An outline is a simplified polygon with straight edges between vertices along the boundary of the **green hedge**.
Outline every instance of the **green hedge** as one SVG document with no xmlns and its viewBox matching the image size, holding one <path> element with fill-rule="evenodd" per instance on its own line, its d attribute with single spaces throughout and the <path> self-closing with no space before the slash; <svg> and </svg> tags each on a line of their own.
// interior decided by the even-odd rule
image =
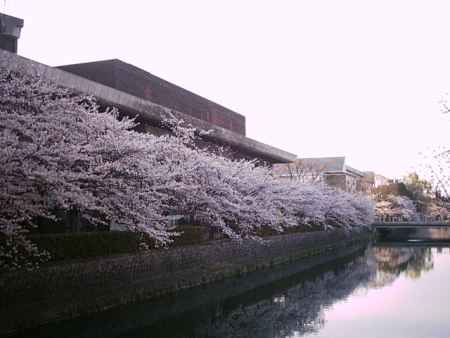
<svg viewBox="0 0 450 338">
<path fill-rule="evenodd" d="M 180 246 L 198 244 L 204 243 L 209 241 L 209 228 L 202 226 L 185 225 L 181 225 L 177 227 L 177 231 L 181 233 L 181 235 L 174 238 L 174 242 L 169 246 Z"/>
<path fill-rule="evenodd" d="M 41 249 L 48 251 L 51 256 L 51 261 L 55 261 L 71 259 L 79 259 L 113 255 L 115 254 L 134 253 L 139 251 L 140 244 L 145 243 L 151 248 L 155 247 L 154 242 L 142 234 L 133 232 L 123 231 L 104 231 L 102 232 L 88 232 L 70 233 L 48 234 L 34 234 L 29 236 L 29 239 L 36 244 Z M 170 246 L 180 246 L 198 244 L 209 241 L 207 228 L 199 226 L 181 226 L 176 230 L 183 233 L 180 236 L 176 237 Z"/>
<path fill-rule="evenodd" d="M 49 252 L 51 256 L 51 261 L 56 261 L 74 259 L 81 259 L 138 252 L 141 244 L 146 243 L 150 248 L 154 248 L 154 242 L 142 234 L 133 232 L 119 231 L 103 231 L 101 232 L 90 232 L 47 234 L 33 234 L 28 237 L 41 248 Z M 205 243 L 209 241 L 213 238 L 219 239 L 224 237 L 210 233 L 209 227 L 188 225 L 180 225 L 176 231 L 182 232 L 180 236 L 174 238 L 174 242 L 169 247 L 173 247 Z M 286 229 L 282 234 L 286 234 L 322 230 L 317 227 L 295 227 L 297 228 Z M 264 237 L 281 234 L 274 230 L 267 228 L 261 228 L 257 234 L 262 237 Z"/>
<path fill-rule="evenodd" d="M 125 253 L 133 253 L 138 251 L 141 242 L 139 233 L 114 231 L 108 232 L 89 232 L 71 233 L 53 234 L 31 235 L 30 240 L 37 244 L 40 249 L 44 249 L 50 253 L 52 261 L 68 259 L 74 259 L 94 257 Z"/>
<path fill-rule="evenodd" d="M 279 235 L 286 235 L 291 234 L 302 233 L 318 231 L 323 231 L 323 227 L 318 225 L 301 225 L 303 226 L 298 226 L 284 229 L 284 231 L 283 232 L 279 232 L 271 228 L 266 227 L 262 227 L 256 231 L 257 236 L 265 237 Z"/>
</svg>

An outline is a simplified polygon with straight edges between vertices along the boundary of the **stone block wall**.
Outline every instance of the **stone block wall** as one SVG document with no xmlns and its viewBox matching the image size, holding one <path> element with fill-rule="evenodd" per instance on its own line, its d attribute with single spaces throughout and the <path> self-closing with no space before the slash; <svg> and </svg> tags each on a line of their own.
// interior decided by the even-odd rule
<svg viewBox="0 0 450 338">
<path fill-rule="evenodd" d="M 0 326 L 0 334 L 35 326 L 48 322 L 75 317 L 100 311 L 139 300 L 155 298 L 161 295 L 196 286 L 299 259 L 347 247 L 366 238 L 368 233 L 350 234 L 341 231 L 319 232 L 273 236 L 263 242 L 251 241 L 236 242 L 227 240 L 217 241 L 207 244 L 154 251 L 139 255 L 124 255 L 93 260 L 50 265 L 33 272 L 18 272 L 0 276 L 0 315 L 2 319 Z"/>
</svg>

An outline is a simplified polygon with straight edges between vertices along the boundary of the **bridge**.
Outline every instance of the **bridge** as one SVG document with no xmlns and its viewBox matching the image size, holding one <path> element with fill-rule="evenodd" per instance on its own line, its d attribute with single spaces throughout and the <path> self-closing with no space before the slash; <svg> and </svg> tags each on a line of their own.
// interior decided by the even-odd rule
<svg viewBox="0 0 450 338">
<path fill-rule="evenodd" d="M 446 248 L 450 247 L 450 239 L 421 239 L 419 240 L 378 240 L 374 243 L 376 247 L 385 248 L 396 248 L 423 247 L 427 248 L 428 247 L 441 247 Z"/>
<path fill-rule="evenodd" d="M 405 218 L 385 216 L 386 217 L 380 217 L 372 224 L 375 229 L 405 229 L 420 228 L 441 227 L 445 227 L 450 228 L 450 218 L 434 217 L 428 217 L 422 216 L 417 218 L 413 220 L 409 220 Z"/>
<path fill-rule="evenodd" d="M 450 247 L 450 219 L 438 217 L 425 217 L 421 216 L 413 220 L 397 217 L 380 217 L 373 223 L 373 227 L 377 233 L 376 245 L 382 247 L 426 247 L 430 246 L 437 247 Z"/>
</svg>

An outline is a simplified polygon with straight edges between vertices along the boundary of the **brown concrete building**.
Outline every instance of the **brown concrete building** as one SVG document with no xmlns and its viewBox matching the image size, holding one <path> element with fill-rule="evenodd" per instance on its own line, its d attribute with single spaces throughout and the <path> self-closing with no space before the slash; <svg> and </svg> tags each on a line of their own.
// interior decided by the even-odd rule
<svg viewBox="0 0 450 338">
<path fill-rule="evenodd" d="M 180 87 L 156 76 L 144 70 L 117 59 L 108 60 L 77 64 L 60 66 L 58 68 L 138 97 L 180 112 L 221 127 L 245 136 L 245 117 L 242 115 Z"/>
<path fill-rule="evenodd" d="M 77 92 L 94 96 L 103 105 L 116 107 L 123 113 L 137 118 L 140 123 L 140 131 L 156 133 L 163 133 L 161 122 L 168 118 L 174 117 L 183 120 L 200 130 L 211 131 L 208 135 L 203 136 L 202 144 L 210 144 L 228 147 L 230 155 L 236 158 L 245 158 L 258 159 L 269 163 L 290 162 L 296 159 L 296 155 L 246 137 L 245 132 L 245 120 L 244 116 L 131 65 L 117 59 L 80 64 L 63 66 L 54 68 L 17 55 L 17 40 L 20 34 L 20 29 L 23 25 L 23 20 L 0 14 L 1 28 L 5 34 L 0 34 L 0 67 L 19 71 L 54 83 L 61 86 L 69 88 Z M 13 39 L 14 45 L 7 44 Z"/>
<path fill-rule="evenodd" d="M 350 192 L 362 191 L 367 192 L 371 190 L 370 180 L 367 179 L 365 173 L 351 167 L 345 163 L 345 157 L 330 157 L 326 158 L 300 158 L 290 163 L 281 163 L 273 165 L 273 169 L 274 175 L 280 179 L 287 180 L 293 180 L 305 183 L 318 182 L 324 182 L 334 187 Z"/>
</svg>

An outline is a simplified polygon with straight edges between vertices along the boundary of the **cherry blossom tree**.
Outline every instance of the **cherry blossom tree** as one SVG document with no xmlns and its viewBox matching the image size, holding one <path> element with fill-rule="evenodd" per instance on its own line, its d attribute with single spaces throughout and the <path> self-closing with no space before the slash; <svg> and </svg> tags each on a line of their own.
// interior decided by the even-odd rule
<svg viewBox="0 0 450 338">
<path fill-rule="evenodd" d="M 284 181 L 277 180 L 271 169 L 255 161 L 241 160 L 231 160 L 216 153 L 195 147 L 196 130 L 178 120 L 171 120 L 166 122 L 177 138 L 167 135 L 162 138 L 162 145 L 170 149 L 159 150 L 160 153 L 170 153 L 171 157 L 165 156 L 166 160 L 175 160 L 175 164 L 170 166 L 173 172 L 178 171 L 177 178 L 169 180 L 178 184 L 172 188 L 172 195 L 176 197 L 180 213 L 190 215 L 194 221 L 209 224 L 219 228 L 230 237 L 238 238 L 252 235 L 256 229 L 265 226 L 280 231 L 285 228 L 309 225 L 321 225 L 326 229 L 338 227 L 349 229 L 372 223 L 374 216 L 374 203 L 364 195 L 345 192 L 333 188 L 322 182 Z"/>
<path fill-rule="evenodd" d="M 120 224 L 128 229 L 146 234 L 158 245 L 170 244 L 172 237 L 178 235 L 168 223 L 168 216 L 175 214 L 188 215 L 192 221 L 217 230 L 234 239 L 253 237 L 259 228 L 268 227 L 280 231 L 288 227 L 306 226 L 311 224 L 320 225 L 325 229 L 338 227 L 349 229 L 372 223 L 374 206 L 367 198 L 335 190 L 323 184 L 312 184 L 297 182 L 279 182 L 272 174 L 271 169 L 254 161 L 232 159 L 196 146 L 196 139 L 203 133 L 179 120 L 167 120 L 164 125 L 172 131 L 169 135 L 157 136 L 134 131 L 135 120 L 119 116 L 117 109 L 101 109 L 94 98 L 76 94 L 69 90 L 20 73 L 1 69 L 0 74 L 0 178 L 0 269 L 17 268 L 21 266 L 32 267 L 34 263 L 46 258 L 26 236 L 27 231 L 36 226 L 36 219 L 55 219 L 59 217 L 58 211 L 75 212 L 85 221 L 94 226 Z"/>
<path fill-rule="evenodd" d="M 450 201 L 450 150 L 447 145 L 446 147 L 440 147 L 436 149 L 430 154 L 427 156 L 426 163 L 426 170 L 435 189 L 440 198 Z"/>
<path fill-rule="evenodd" d="M 156 138 L 130 130 L 136 125 L 133 120 L 125 118 L 119 120 L 116 110 L 101 111 L 93 98 L 77 95 L 68 90 L 43 81 L 17 73 L 1 70 L 0 75 L 0 157 L 2 161 L 0 168 L 0 232 L 4 244 L 0 250 L 0 264 L 8 264 L 10 268 L 29 263 L 34 260 L 21 261 L 20 257 L 34 256 L 39 261 L 42 257 L 37 249 L 23 234 L 34 225 L 37 218 L 56 219 L 56 210 L 77 210 L 82 218 L 95 225 L 118 221 L 131 229 L 147 233 L 158 243 L 164 244 L 170 240 L 167 221 L 163 214 L 164 193 L 159 189 L 160 173 L 153 164 L 157 160 L 154 145 Z"/>
<path fill-rule="evenodd" d="M 418 219 L 419 215 L 413 201 L 407 197 L 403 196 L 387 195 L 386 197 L 377 201 L 376 206 L 376 213 L 378 217 L 385 218 L 400 218 L 407 221 L 414 221 Z"/>
<path fill-rule="evenodd" d="M 442 144 L 444 145 L 437 146 L 431 150 L 422 155 L 424 156 L 424 164 L 422 169 L 427 178 L 431 181 L 435 190 L 437 198 L 450 204 L 450 148 L 448 144 Z M 448 123 L 450 108 L 448 101 L 448 95 L 441 100 L 441 112 L 446 115 L 447 120 L 445 121 Z"/>
<path fill-rule="evenodd" d="M 304 226 L 308 224 L 323 225 L 325 229 L 336 227 L 349 228 L 371 223 L 373 216 L 373 204 L 368 198 L 336 190 L 324 184 L 311 184 L 294 181 L 280 181 L 275 178 L 270 168 L 259 165 L 254 161 L 229 159 L 193 146 L 189 147 L 189 152 L 180 144 L 170 142 L 171 136 L 166 136 L 162 143 L 171 150 L 163 150 L 159 152 L 172 154 L 171 160 L 176 160 L 175 164 L 170 166 L 177 175 L 170 180 L 172 185 L 171 194 L 174 198 L 181 214 L 191 215 L 191 220 L 216 227 L 230 237 L 235 238 L 253 236 L 255 230 L 261 227 L 268 227 L 280 231 L 287 227 Z M 179 131 L 182 121 L 174 122 L 175 134 L 187 134 Z M 182 142 L 192 145 L 193 136 Z M 192 135 L 192 129 L 187 132 Z"/>
</svg>

